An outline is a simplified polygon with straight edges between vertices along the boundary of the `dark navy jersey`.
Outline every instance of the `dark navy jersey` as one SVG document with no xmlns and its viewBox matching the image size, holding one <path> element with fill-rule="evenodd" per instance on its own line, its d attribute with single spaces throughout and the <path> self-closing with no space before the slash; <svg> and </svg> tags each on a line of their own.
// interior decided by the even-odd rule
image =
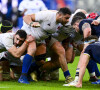
<svg viewBox="0 0 100 90">
<path fill-rule="evenodd" d="M 90 24 L 91 30 L 91 35 L 96 35 L 98 38 L 100 35 L 100 23 L 99 25 L 95 25 L 91 24 L 93 20 L 94 19 L 84 19 L 80 22 L 79 27 L 79 33 L 82 34 L 83 34 L 82 26 L 85 24 L 88 24 L 86 23 Z"/>
<path fill-rule="evenodd" d="M 100 15 L 99 15 L 95 17 L 95 21 L 96 20 L 100 17 Z"/>
<path fill-rule="evenodd" d="M 96 42 L 98 43 L 94 43 L 87 46 L 84 52 L 85 53 L 89 54 L 92 59 L 96 62 L 100 64 L 100 42 Z"/>
</svg>

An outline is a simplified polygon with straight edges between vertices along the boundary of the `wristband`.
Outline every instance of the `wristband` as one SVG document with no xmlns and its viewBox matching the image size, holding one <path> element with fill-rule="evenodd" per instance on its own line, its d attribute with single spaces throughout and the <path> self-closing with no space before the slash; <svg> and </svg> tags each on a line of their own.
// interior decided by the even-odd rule
<svg viewBox="0 0 100 90">
<path fill-rule="evenodd" d="M 28 40 L 26 40 L 24 41 L 27 46 L 29 44 Z"/>
<path fill-rule="evenodd" d="M 31 26 L 34 22 L 33 21 L 28 25 Z"/>
</svg>

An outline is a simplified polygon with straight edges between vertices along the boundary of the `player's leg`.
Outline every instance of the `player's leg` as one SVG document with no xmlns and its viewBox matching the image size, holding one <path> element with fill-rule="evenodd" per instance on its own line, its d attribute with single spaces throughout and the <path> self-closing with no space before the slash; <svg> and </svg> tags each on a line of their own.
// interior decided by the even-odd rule
<svg viewBox="0 0 100 90">
<path fill-rule="evenodd" d="M 18 81 L 20 83 L 24 83 L 29 84 L 27 77 L 27 75 L 28 71 L 33 59 L 34 54 L 35 56 L 36 48 L 36 42 L 34 41 L 30 43 L 29 44 L 27 50 L 27 54 L 24 56 L 22 68 L 22 73 Z"/>
<path fill-rule="evenodd" d="M 81 67 L 80 66 L 79 77 L 78 83 L 74 86 L 78 87 L 82 87 L 82 82 L 85 71 L 85 70 L 90 58 L 90 56 L 86 54 L 85 56 L 85 54 L 81 54 L 80 58 L 80 62 L 82 63 L 79 63 Z"/>
<path fill-rule="evenodd" d="M 0 60 L 0 81 L 7 80 L 11 79 L 10 78 L 9 74 L 10 70 L 9 61 L 6 59 L 2 58 L 2 60 Z"/>
<path fill-rule="evenodd" d="M 89 46 L 87 46 L 87 48 L 85 49 L 83 56 L 81 56 L 80 61 L 82 64 L 80 64 L 80 71 L 79 71 L 79 81 L 78 81 L 77 87 L 80 87 L 80 85 L 82 86 L 82 79 L 85 72 L 85 67 L 86 67 L 86 65 L 88 64 L 88 61 L 89 61 L 90 57 L 93 58 L 93 60 L 95 60 L 95 61 L 100 63 L 99 59 L 100 60 L 100 53 L 99 53 L 100 46 L 98 44 L 100 43 L 94 43 L 94 44 L 90 44 Z M 92 84 L 99 84 L 100 83 L 100 80 L 96 81 L 95 83 L 92 83 Z M 83 67 L 82 67 L 82 64 L 83 64 Z M 83 63 L 82 61 L 84 61 Z M 81 60 L 83 60 L 81 61 Z M 79 84 L 81 84 L 79 85 Z M 85 55 L 86 54 L 86 55 Z"/>
<path fill-rule="evenodd" d="M 67 63 L 73 63 L 75 56 L 75 52 L 72 45 L 68 39 L 64 39 L 62 42 L 62 46 L 64 47 L 65 51 L 66 59 Z"/>
<path fill-rule="evenodd" d="M 69 80 L 70 83 L 70 80 L 72 80 L 72 78 L 70 77 L 70 74 L 67 66 L 66 57 L 65 57 L 65 51 L 62 45 L 61 45 L 61 43 L 57 41 L 55 43 L 52 44 L 52 46 L 50 47 L 50 51 L 52 51 L 52 54 L 51 54 L 52 56 L 51 56 L 51 61 L 48 62 L 46 62 L 46 64 L 44 64 L 42 68 L 45 68 L 46 70 L 53 70 L 58 68 L 61 67 L 64 73 L 65 78 L 68 80 L 68 79 L 71 79 Z M 46 67 L 48 67 L 47 69 Z M 53 66 L 51 67 L 51 66 Z M 52 61 L 52 62 L 51 62 Z M 68 76 L 68 77 L 67 77 Z"/>
<path fill-rule="evenodd" d="M 98 80 L 97 76 L 96 78 L 95 70 L 99 70 L 98 69 L 96 62 L 94 60 L 90 60 L 87 66 L 87 67 L 90 77 L 89 81 L 92 81 L 93 82 Z M 100 72 L 98 71 L 97 71 L 98 73 Z"/>
<path fill-rule="evenodd" d="M 37 49 L 35 55 L 34 59 L 35 57 L 35 61 L 33 61 L 28 72 L 28 76 L 29 75 L 33 72 L 36 71 L 37 73 L 37 78 L 39 78 L 40 72 L 39 70 L 38 70 L 40 66 L 42 66 L 45 62 L 46 51 L 46 47 L 45 44 L 42 43 L 37 45 Z"/>
<path fill-rule="evenodd" d="M 22 66 L 12 65 L 10 65 L 10 77 L 13 79 L 18 79 L 21 74 L 22 68 Z"/>
</svg>

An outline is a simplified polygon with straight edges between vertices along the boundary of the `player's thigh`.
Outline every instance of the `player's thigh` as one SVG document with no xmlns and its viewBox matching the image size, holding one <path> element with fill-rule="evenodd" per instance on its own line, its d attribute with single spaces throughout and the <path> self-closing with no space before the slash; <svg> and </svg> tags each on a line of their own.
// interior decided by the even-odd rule
<svg viewBox="0 0 100 90">
<path fill-rule="evenodd" d="M 30 56 L 34 56 L 34 55 L 36 51 L 36 42 L 35 41 L 31 41 L 33 42 L 29 43 L 27 50 L 27 54 L 32 55 Z"/>
<path fill-rule="evenodd" d="M 65 51 L 60 42 L 56 41 L 51 47 L 50 52 L 51 50 L 51 55 L 50 53 L 51 57 L 51 61 L 57 65 L 58 67 L 59 65 L 59 57 L 63 57 L 62 56 L 64 57 L 65 55 Z"/>
<path fill-rule="evenodd" d="M 58 55 L 62 54 L 65 55 L 65 51 L 63 47 L 60 42 L 56 41 L 51 47 L 50 50 L 51 48 L 52 53 Z"/>
<path fill-rule="evenodd" d="M 65 50 L 66 60 L 68 63 L 72 63 L 73 62 L 75 57 L 75 53 L 73 47 L 69 47 Z"/>
<path fill-rule="evenodd" d="M 46 45 L 42 43 L 38 45 L 37 44 L 37 48 L 36 51 L 35 56 L 43 54 L 47 53 L 46 52 Z"/>
</svg>

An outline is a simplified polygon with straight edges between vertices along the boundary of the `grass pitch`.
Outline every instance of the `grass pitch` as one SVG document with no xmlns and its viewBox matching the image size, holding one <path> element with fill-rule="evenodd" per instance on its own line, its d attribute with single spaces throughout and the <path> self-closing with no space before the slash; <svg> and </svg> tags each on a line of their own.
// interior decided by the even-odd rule
<svg viewBox="0 0 100 90">
<path fill-rule="evenodd" d="M 83 79 L 83 87 L 81 88 L 70 87 L 66 87 L 62 86 L 64 83 L 65 78 L 64 78 L 62 70 L 61 69 L 59 70 L 60 74 L 59 81 L 47 81 L 49 82 L 45 81 L 31 82 L 29 83 L 31 84 L 21 84 L 16 81 L 8 81 L 0 82 L 0 90 L 99 90 L 100 89 L 100 85 L 92 85 L 89 81 L 89 75 L 87 71 L 87 69 L 85 75 Z M 77 65 L 79 58 L 80 57 L 76 57 L 74 63 L 72 64 L 68 64 L 68 67 L 70 71 L 72 77 L 74 78 L 75 77 L 75 73 Z M 100 65 L 98 65 L 99 67 L 100 69 Z"/>
</svg>

